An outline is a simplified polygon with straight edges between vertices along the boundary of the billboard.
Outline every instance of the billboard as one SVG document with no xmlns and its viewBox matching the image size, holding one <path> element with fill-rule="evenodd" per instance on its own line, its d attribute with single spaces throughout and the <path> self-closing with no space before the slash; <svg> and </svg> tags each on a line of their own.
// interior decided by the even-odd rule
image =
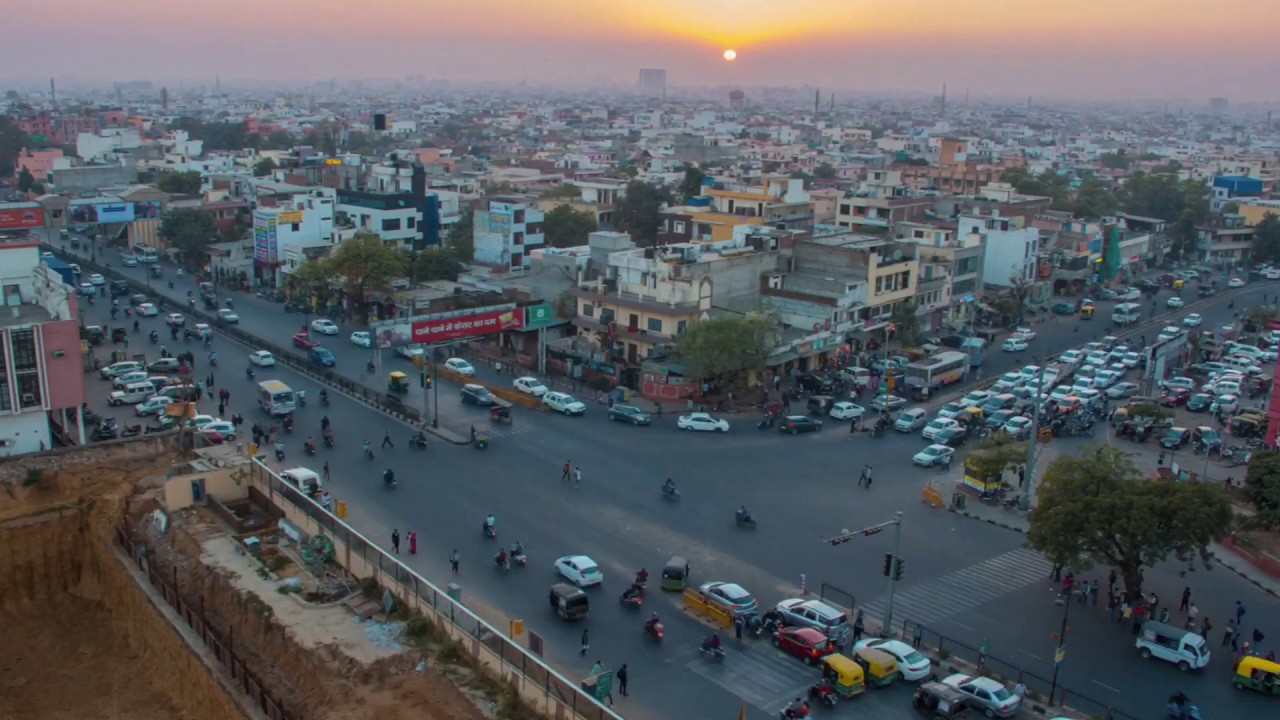
<svg viewBox="0 0 1280 720">
<path fill-rule="evenodd" d="M 260 262 L 273 264 L 278 262 L 277 229 L 277 220 L 275 216 L 255 211 L 253 225 L 254 231 L 255 253 L 255 259 Z"/>
<path fill-rule="evenodd" d="M 509 212 L 490 211 L 488 214 L 488 232 L 499 234 L 509 234 L 511 230 L 512 216 Z"/>
<path fill-rule="evenodd" d="M 134 203 L 134 209 L 135 221 L 139 221 L 160 219 L 162 215 L 162 206 L 160 201 L 143 201 Z"/>
<path fill-rule="evenodd" d="M 293 212 L 284 212 L 279 214 L 277 220 L 278 224 L 297 224 L 303 222 L 304 214 L 302 211 L 295 211 Z"/>
<path fill-rule="evenodd" d="M 74 224 L 115 223 L 131 222 L 135 219 L 133 203 L 72 203 L 68 209 L 70 222 Z"/>
<path fill-rule="evenodd" d="M 378 323 L 371 326 L 377 346 L 383 349 L 402 345 L 420 343 L 429 344 L 449 342 L 508 330 L 521 329 L 524 323 L 524 310 L 511 305 L 505 305 L 473 309 L 449 313 L 410 317 L 402 320 Z"/>
<path fill-rule="evenodd" d="M 44 226 L 44 210 L 40 208 L 19 208 L 15 209 L 0 209 L 0 230 L 10 230 L 36 228 Z"/>
</svg>

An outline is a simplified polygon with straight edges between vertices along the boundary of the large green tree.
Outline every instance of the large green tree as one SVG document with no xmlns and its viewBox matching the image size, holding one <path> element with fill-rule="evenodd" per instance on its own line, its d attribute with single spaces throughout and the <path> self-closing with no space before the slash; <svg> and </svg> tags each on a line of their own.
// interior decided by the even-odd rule
<svg viewBox="0 0 1280 720">
<path fill-rule="evenodd" d="M 1119 193 L 1121 206 L 1129 213 L 1142 216 L 1160 218 L 1172 223 L 1178 220 L 1184 210 L 1192 210 L 1198 223 L 1205 221 L 1209 213 L 1209 187 L 1201 182 L 1179 180 L 1175 174 L 1149 174 L 1138 173 L 1126 180 Z"/>
<path fill-rule="evenodd" d="M 197 171 L 186 171 L 184 172 L 167 172 L 160 175 L 157 180 L 156 187 L 163 192 L 175 194 L 190 195 L 199 194 L 202 183 L 201 173 Z"/>
<path fill-rule="evenodd" d="M 900 302 L 894 307 L 891 321 L 894 326 L 894 338 L 902 347 L 913 347 L 919 344 L 921 335 L 919 317 L 917 313 L 917 306 L 912 302 Z"/>
<path fill-rule="evenodd" d="M 547 245 L 557 248 L 573 247 L 587 244 L 588 234 L 598 229 L 594 213 L 578 210 L 567 204 L 555 207 L 546 214 L 542 225 Z"/>
<path fill-rule="evenodd" d="M 205 260 L 208 246 L 215 242 L 216 230 L 212 215 L 207 211 L 196 208 L 174 208 L 167 211 L 162 218 L 159 234 L 171 247 L 177 250 L 182 264 L 190 269 L 202 265 Z"/>
<path fill-rule="evenodd" d="M 678 188 L 680 196 L 687 200 L 691 198 L 702 194 L 703 182 L 706 176 L 702 169 L 694 165 L 686 165 L 683 178 Z"/>
<path fill-rule="evenodd" d="M 822 179 L 832 179 L 836 177 L 836 170 L 830 163 L 824 162 L 815 167 L 813 175 L 817 178 Z"/>
<path fill-rule="evenodd" d="M 28 143 L 28 136 L 17 124 L 13 119 L 8 116 L 0 115 L 0 177 L 7 177 L 12 175 L 18 156 Z"/>
<path fill-rule="evenodd" d="M 1169 240 L 1169 255 L 1175 262 L 1179 262 L 1186 258 L 1194 256 L 1198 237 L 1196 215 L 1194 211 L 1188 208 L 1183 210 L 1178 219 L 1168 234 Z"/>
<path fill-rule="evenodd" d="M 419 281 L 446 280 L 455 281 L 464 269 L 463 265 L 453 253 L 441 248 L 432 248 L 419 251 L 411 256 L 409 267 L 411 278 L 415 283 Z"/>
<path fill-rule="evenodd" d="M 665 188 L 646 182 L 632 180 L 627 186 L 625 194 L 619 204 L 615 215 L 617 226 L 632 235 L 637 244 L 644 246 L 651 246 L 655 244 L 660 223 L 660 212 L 665 203 L 671 200 L 670 194 Z"/>
<path fill-rule="evenodd" d="M 1256 262 L 1275 262 L 1280 261 L 1280 217 L 1273 213 L 1267 213 L 1255 228 L 1255 235 L 1252 250 L 1252 259 Z"/>
<path fill-rule="evenodd" d="M 1107 447 L 1087 447 L 1076 455 L 1061 455 L 1049 467 L 1040 486 L 1037 506 L 1029 513 L 1029 543 L 1055 563 L 1082 570 L 1099 563 L 1115 569 L 1123 580 L 1129 598 L 1141 593 L 1141 571 L 1172 557 L 1188 563 L 1197 556 L 1207 561 L 1209 544 L 1231 531 L 1233 515 L 1228 499 L 1217 486 L 1200 482 L 1152 481 L 1135 467 L 1129 454 Z"/>
<path fill-rule="evenodd" d="M 692 379 L 713 378 L 723 381 L 729 380 L 740 371 L 761 371 L 776 344 L 778 334 L 776 326 L 770 317 L 758 314 L 704 320 L 696 323 L 677 341 L 676 354 Z"/>
<path fill-rule="evenodd" d="M 24 165 L 18 175 L 17 180 L 18 190 L 24 193 L 29 192 L 35 183 L 34 177 L 30 170 Z"/>
<path fill-rule="evenodd" d="M 1246 474 L 1243 489 L 1243 496 L 1253 506 L 1254 514 L 1247 520 L 1247 525 L 1253 528 L 1269 530 L 1280 530 L 1280 453 L 1270 452 L 1256 452 L 1252 455 Z"/>
<path fill-rule="evenodd" d="M 449 228 L 444 239 L 444 247 L 450 252 L 462 263 L 471 263 L 474 258 L 474 213 L 471 207 L 467 206 L 463 208 L 461 218 Z"/>
<path fill-rule="evenodd" d="M 276 162 L 271 158 L 264 158 L 256 163 L 253 168 L 253 176 L 258 177 L 267 176 L 278 167 Z"/>
<path fill-rule="evenodd" d="M 1074 215 L 1081 218 L 1098 218 L 1109 215 L 1117 209 L 1118 200 L 1115 195 L 1101 182 L 1091 177 L 1084 180 L 1077 189 L 1070 208 Z"/>
<path fill-rule="evenodd" d="M 406 255 L 394 246 L 384 243 L 378 236 L 361 234 L 342 243 L 325 262 L 325 266 L 335 278 L 341 281 L 349 302 L 358 308 L 363 322 L 368 323 L 369 306 L 367 293 L 374 290 L 383 290 L 390 286 L 391 281 L 406 274 Z"/>
<path fill-rule="evenodd" d="M 1113 153 L 1104 153 L 1098 158 L 1102 168 L 1122 170 L 1129 168 L 1131 160 L 1124 149 L 1120 149 Z"/>
</svg>

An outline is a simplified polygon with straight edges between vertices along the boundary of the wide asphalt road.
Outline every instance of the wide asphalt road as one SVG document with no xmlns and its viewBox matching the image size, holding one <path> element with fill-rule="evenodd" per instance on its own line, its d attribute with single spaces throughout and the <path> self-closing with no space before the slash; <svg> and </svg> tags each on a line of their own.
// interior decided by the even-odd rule
<svg viewBox="0 0 1280 720">
<path fill-rule="evenodd" d="M 728 436 L 677 433 L 671 418 L 644 429 L 607 423 L 595 405 L 583 419 L 518 414 L 515 435 L 499 437 L 487 452 L 435 442 L 425 454 L 403 447 L 409 429 L 363 406 L 337 396 L 329 413 L 339 434 L 339 448 L 304 459 L 300 447 L 308 427 L 318 434 L 321 409 L 313 403 L 301 411 L 286 466 L 332 464 L 332 493 L 348 502 L 353 523 L 373 537 L 386 539 L 391 527 L 421 534 L 416 568 L 441 585 L 449 581 L 446 557 L 456 547 L 463 555 L 463 591 L 510 617 L 521 617 L 547 640 L 547 656 L 575 677 L 599 658 L 611 667 L 629 663 L 633 696 L 616 707 L 628 717 L 709 715 L 730 712 L 746 700 L 754 717 L 776 716 L 777 709 L 811 682 L 815 673 L 759 643 L 733 644 L 727 663 L 708 667 L 695 649 L 706 627 L 679 614 L 677 596 L 657 596 L 645 609 L 661 611 L 671 630 L 662 648 L 644 641 L 639 630 L 641 615 L 620 608 L 615 598 L 639 566 L 655 574 L 672 553 L 689 557 L 695 582 L 726 580 L 742 583 L 766 605 L 795 594 L 803 572 L 812 590 L 827 582 L 853 593 L 873 617 L 883 610 L 882 554 L 892 549 L 891 532 L 832 548 L 818 542 L 820 537 L 886 520 L 897 510 L 904 511 L 903 555 L 908 565 L 894 617 L 916 620 L 975 646 L 989 638 L 993 653 L 1047 676 L 1059 614 L 1047 589 L 1048 564 L 1021 545 L 1021 536 L 920 505 L 919 488 L 934 473 L 909 467 L 906 460 L 922 444 L 918 437 L 892 433 L 879 441 L 838 431 L 794 438 L 752 430 L 749 418 L 738 416 Z M 1142 718 L 1160 716 L 1152 701 L 1181 686 L 1212 712 L 1242 714 L 1257 708 L 1257 698 L 1230 692 L 1222 668 L 1187 678 L 1168 666 L 1139 662 L 1127 638 L 1084 614 L 1071 624 L 1083 642 L 1073 643 L 1061 680 L 1075 690 L 1108 702 L 1106 686 L 1136 691 L 1117 696 L 1115 706 Z M 582 624 L 568 625 L 551 617 L 544 601 L 555 556 L 574 553 L 590 554 L 606 572 L 604 587 L 592 590 L 591 653 L 577 654 Z M 1257 592 L 1217 571 L 1212 587 L 1195 587 L 1202 611 L 1220 626 L 1236 596 L 1250 606 L 1249 619 L 1274 625 L 1277 610 Z M 531 566 L 504 574 L 491 565 L 496 544 L 482 539 L 479 523 L 487 513 L 497 514 L 502 543 L 523 540 L 531 556 Z M 226 368 L 218 374 L 233 392 L 232 408 L 254 419 L 240 358 L 249 351 L 221 338 L 215 343 Z M 861 698 L 859 706 L 876 705 L 878 717 L 908 716 L 905 689 Z M 358 454 L 361 439 L 378 442 L 386 429 L 398 445 L 368 464 Z M 1172 600 L 1181 589 L 1175 568 L 1147 574 L 1161 596 Z M 745 502 L 761 520 L 754 532 L 733 527 L 732 508 Z M 582 489 L 560 483 L 560 467 L 567 458 L 584 470 Z M 440 411 L 483 417 L 483 411 L 456 405 L 456 394 L 445 386 Z M 674 476 L 685 497 L 678 505 L 662 501 L 657 486 Z M 314 395 L 319 388 L 283 367 L 271 375 Z M 1202 309 L 1208 325 L 1230 316 L 1224 296 Z M 873 489 L 857 488 L 856 478 L 864 462 L 876 467 Z M 395 468 L 401 487 L 389 493 L 378 478 L 386 466 Z M 245 298 L 236 300 L 246 326 L 255 315 Z M 105 324 L 106 305 L 89 309 L 90 320 Z M 1043 333 L 1047 345 L 1065 333 Z M 1103 310 L 1090 327 L 1102 328 Z"/>
</svg>

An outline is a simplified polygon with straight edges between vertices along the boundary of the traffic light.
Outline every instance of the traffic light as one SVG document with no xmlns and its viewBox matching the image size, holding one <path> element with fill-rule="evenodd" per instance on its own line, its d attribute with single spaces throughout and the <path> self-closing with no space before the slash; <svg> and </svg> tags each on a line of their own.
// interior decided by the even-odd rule
<svg viewBox="0 0 1280 720">
<path fill-rule="evenodd" d="M 893 577 L 895 581 L 901 581 L 903 578 L 905 567 L 905 561 L 899 557 L 894 564 L 894 573 Z"/>
<path fill-rule="evenodd" d="M 893 557 L 892 553 L 885 553 L 884 557 L 883 568 L 883 575 L 887 577 L 889 576 L 891 571 L 891 567 L 893 564 Z"/>
</svg>

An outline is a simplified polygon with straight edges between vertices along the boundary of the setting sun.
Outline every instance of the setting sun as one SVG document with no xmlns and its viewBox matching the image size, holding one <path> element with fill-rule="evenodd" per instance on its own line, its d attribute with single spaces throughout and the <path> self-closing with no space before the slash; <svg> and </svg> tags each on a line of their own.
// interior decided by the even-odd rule
<svg viewBox="0 0 1280 720">
<path fill-rule="evenodd" d="M 728 49 L 724 51 L 723 56 L 726 61 L 733 61 L 736 59 L 737 55 L 736 51 L 732 49 Z"/>
</svg>

